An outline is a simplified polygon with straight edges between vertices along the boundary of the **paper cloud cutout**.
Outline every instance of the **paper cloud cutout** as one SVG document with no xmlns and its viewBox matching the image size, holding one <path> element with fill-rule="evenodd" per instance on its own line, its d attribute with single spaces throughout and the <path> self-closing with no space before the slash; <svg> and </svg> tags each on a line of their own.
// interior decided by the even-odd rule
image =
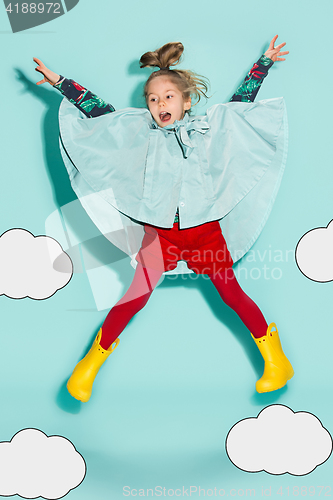
<svg viewBox="0 0 333 500">
<path fill-rule="evenodd" d="M 48 436 L 38 429 L 24 429 L 15 434 L 10 442 L 0 442 L 0 496 L 7 496 L 19 495 L 24 498 L 31 499 L 41 497 L 47 499 L 58 499 L 64 497 L 71 490 L 77 487 L 84 479 L 86 472 L 86 465 L 84 459 L 76 450 L 72 443 L 64 437 L 58 436 Z"/>
<path fill-rule="evenodd" d="M 259 413 L 258 417 L 241 420 L 231 428 L 226 439 L 226 450 L 229 458 L 236 467 L 247 472 L 257 472 L 264 471 L 270 474 L 279 475 L 287 473 L 298 476 L 308 474 L 328 459 L 332 451 L 332 438 L 330 434 L 322 425 L 318 418 L 309 412 L 294 412 L 289 408 L 283 405 L 272 405 L 265 408 Z"/>
<path fill-rule="evenodd" d="M 62 248 L 56 240 L 47 236 L 34 236 L 30 232 L 23 229 L 12 229 L 2 234 L 0 238 L 0 295 L 5 295 L 10 298 L 19 299 L 28 297 L 34 299 L 42 300 L 51 297 L 58 290 L 67 285 L 71 278 L 73 273 L 73 268 L 71 260 L 67 254 L 63 252 Z"/>
<path fill-rule="evenodd" d="M 326 227 L 321 227 L 313 229 L 306 233 L 299 241 L 296 248 L 296 262 L 301 272 L 308 278 L 314 281 L 321 282 L 328 282 L 333 280 L 333 219 Z"/>
</svg>

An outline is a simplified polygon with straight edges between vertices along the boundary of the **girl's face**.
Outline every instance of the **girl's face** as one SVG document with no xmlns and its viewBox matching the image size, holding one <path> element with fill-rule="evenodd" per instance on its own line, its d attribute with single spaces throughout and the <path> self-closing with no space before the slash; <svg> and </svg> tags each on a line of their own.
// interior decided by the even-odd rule
<svg viewBox="0 0 333 500">
<path fill-rule="evenodd" d="M 157 124 L 161 127 L 172 124 L 177 120 L 180 120 L 184 117 L 185 111 L 191 109 L 191 98 L 184 99 L 182 92 L 178 88 L 167 76 L 155 77 L 149 84 L 147 95 L 147 102 L 149 110 Z"/>
</svg>

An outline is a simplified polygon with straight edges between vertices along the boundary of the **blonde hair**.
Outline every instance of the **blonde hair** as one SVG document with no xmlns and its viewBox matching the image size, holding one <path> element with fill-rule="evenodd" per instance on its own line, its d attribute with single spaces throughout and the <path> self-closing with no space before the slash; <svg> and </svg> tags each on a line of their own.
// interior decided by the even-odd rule
<svg viewBox="0 0 333 500">
<path fill-rule="evenodd" d="M 208 98 L 207 94 L 209 87 L 209 83 L 206 78 L 189 70 L 170 69 L 170 66 L 174 66 L 178 64 L 184 50 L 184 46 L 179 42 L 172 42 L 164 45 L 158 49 L 152 52 L 147 52 L 140 57 L 140 67 L 157 67 L 161 69 L 152 73 L 146 82 L 144 88 L 144 96 L 147 101 L 148 87 L 152 80 L 161 76 L 165 76 L 173 82 L 182 93 L 184 99 L 194 98 L 197 104 L 202 97 Z"/>
</svg>

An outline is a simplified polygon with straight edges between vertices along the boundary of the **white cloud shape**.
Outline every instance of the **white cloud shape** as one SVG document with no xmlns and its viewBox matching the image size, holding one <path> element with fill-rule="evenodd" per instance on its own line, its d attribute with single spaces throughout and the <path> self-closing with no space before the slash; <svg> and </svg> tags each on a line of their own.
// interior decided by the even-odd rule
<svg viewBox="0 0 333 500">
<path fill-rule="evenodd" d="M 296 248 L 296 261 L 300 270 L 305 276 L 314 281 L 321 282 L 328 282 L 333 280 L 333 219 L 326 227 L 321 227 L 313 229 L 306 233 L 299 241 Z"/>
<path fill-rule="evenodd" d="M 258 472 L 263 471 L 276 475 L 287 473 L 298 476 L 308 474 L 328 459 L 332 451 L 332 439 L 330 434 L 322 425 L 318 418 L 309 412 L 294 412 L 289 408 L 283 405 L 272 405 L 263 409 L 257 417 L 244 419 L 233 426 L 229 432 L 226 441 L 226 448 L 229 458 L 238 468 L 248 472 Z"/>
<path fill-rule="evenodd" d="M 37 429 L 24 429 L 15 434 L 11 442 L 0 442 L 0 496 L 7 496 L 18 495 L 24 498 L 32 499 L 40 497 L 47 499 L 58 499 L 64 496 L 71 490 L 75 488 L 83 481 L 86 471 L 86 467 L 84 459 L 76 450 L 72 443 L 62 436 L 47 436 L 41 431 Z"/>
<path fill-rule="evenodd" d="M 2 234 L 0 238 L 0 295 L 5 295 L 11 298 L 18 299 L 27 297 L 39 300 L 49 298 L 58 290 L 64 287 L 71 279 L 73 272 L 73 266 L 71 260 L 67 254 L 63 252 L 62 248 L 56 240 L 47 236 L 34 236 L 29 231 L 22 229 L 12 229 Z"/>
</svg>

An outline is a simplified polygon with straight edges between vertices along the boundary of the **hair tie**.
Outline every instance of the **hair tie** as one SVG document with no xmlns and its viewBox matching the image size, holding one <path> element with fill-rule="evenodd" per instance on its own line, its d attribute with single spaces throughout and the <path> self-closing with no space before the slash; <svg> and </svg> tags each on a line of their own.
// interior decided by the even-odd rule
<svg viewBox="0 0 333 500">
<path fill-rule="evenodd" d="M 160 70 L 169 70 L 169 67 L 161 67 Z"/>
</svg>

